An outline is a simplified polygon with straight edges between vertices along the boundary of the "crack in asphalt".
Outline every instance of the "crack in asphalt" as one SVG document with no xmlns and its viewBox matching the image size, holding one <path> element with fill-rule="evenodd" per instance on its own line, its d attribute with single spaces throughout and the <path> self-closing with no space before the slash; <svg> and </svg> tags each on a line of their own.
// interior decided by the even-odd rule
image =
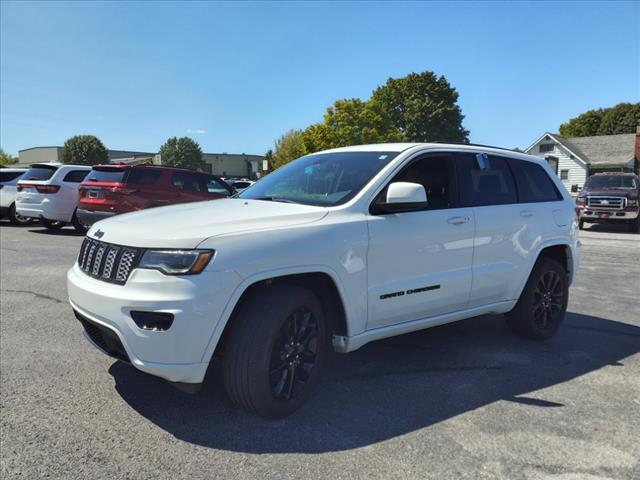
<svg viewBox="0 0 640 480">
<path fill-rule="evenodd" d="M 53 297 L 39 293 L 28 290 L 20 290 L 4 289 L 0 290 L 0 291 L 10 293 L 20 293 L 31 294 L 38 298 L 41 298 L 47 300 L 53 301 L 60 304 L 66 304 L 67 302 L 54 297 Z"/>
</svg>

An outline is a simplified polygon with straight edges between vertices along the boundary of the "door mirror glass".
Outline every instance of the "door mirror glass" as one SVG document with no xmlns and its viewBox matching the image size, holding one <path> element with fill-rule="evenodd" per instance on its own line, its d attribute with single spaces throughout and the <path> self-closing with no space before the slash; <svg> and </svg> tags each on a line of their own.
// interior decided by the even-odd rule
<svg viewBox="0 0 640 480">
<path fill-rule="evenodd" d="M 389 185 L 387 189 L 385 201 L 377 204 L 377 210 L 381 213 L 385 213 L 404 212 L 421 210 L 427 207 L 428 203 L 425 189 L 421 184 L 409 182 L 394 182 Z"/>
</svg>

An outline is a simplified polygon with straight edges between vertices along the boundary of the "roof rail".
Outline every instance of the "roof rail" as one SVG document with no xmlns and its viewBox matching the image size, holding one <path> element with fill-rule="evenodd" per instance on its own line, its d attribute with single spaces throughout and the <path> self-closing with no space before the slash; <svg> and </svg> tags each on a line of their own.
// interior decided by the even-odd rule
<svg viewBox="0 0 640 480">
<path fill-rule="evenodd" d="M 519 153 L 524 153 L 516 151 L 518 150 L 508 148 L 482 144 L 472 143 L 459 142 L 437 141 L 432 141 L 427 143 L 446 144 L 466 146 L 470 146 L 496 149 L 509 151 Z"/>
</svg>

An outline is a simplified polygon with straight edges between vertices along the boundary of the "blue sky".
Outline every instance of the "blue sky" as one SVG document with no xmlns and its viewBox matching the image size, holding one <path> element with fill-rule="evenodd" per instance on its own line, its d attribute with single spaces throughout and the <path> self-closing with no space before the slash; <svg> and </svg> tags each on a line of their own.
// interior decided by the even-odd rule
<svg viewBox="0 0 640 480">
<path fill-rule="evenodd" d="M 556 131 L 560 123 L 588 109 L 640 101 L 640 3 L 607 2 L 529 3 L 401 3 L 397 2 L 283 3 L 116 2 L 110 3 L 1 2 L 0 23 L 0 144 L 8 152 L 39 145 L 60 145 L 72 134 L 89 133 L 99 136 L 108 148 L 154 151 L 169 137 L 187 135 L 197 139 L 205 152 L 264 153 L 281 133 L 319 121 L 328 105 L 338 98 L 366 97 L 389 78 L 427 70 L 445 75 L 460 94 L 459 101 L 472 142 L 525 147 L 544 131 Z"/>
</svg>

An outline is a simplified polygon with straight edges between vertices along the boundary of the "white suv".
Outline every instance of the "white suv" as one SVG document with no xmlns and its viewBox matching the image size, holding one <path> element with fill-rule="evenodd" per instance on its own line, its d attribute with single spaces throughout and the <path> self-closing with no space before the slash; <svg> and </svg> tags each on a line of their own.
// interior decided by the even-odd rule
<svg viewBox="0 0 640 480">
<path fill-rule="evenodd" d="M 19 225 L 27 224 L 31 222 L 30 218 L 21 216 L 16 212 L 15 205 L 15 201 L 17 194 L 17 184 L 19 180 L 27 171 L 27 169 L 15 168 L 2 168 L 0 171 L 0 217 L 8 217 L 11 223 Z"/>
<path fill-rule="evenodd" d="M 197 390 L 215 353 L 222 353 L 226 391 L 237 405 L 264 416 L 281 417 L 297 409 L 317 381 L 328 348 L 348 353 L 371 341 L 484 314 L 507 314 L 507 322 L 517 333 L 536 340 L 552 337 L 565 315 L 569 288 L 579 263 L 579 244 L 574 202 L 544 160 L 512 151 L 474 145 L 420 144 L 385 144 L 336 149 L 305 156 L 268 175 L 234 199 L 186 204 L 121 215 L 95 224 L 87 235 L 75 265 L 68 272 L 69 300 L 89 339 L 99 349 L 186 390 Z"/>
<path fill-rule="evenodd" d="M 85 177 L 91 170 L 91 166 L 79 165 L 65 165 L 57 163 L 32 164 L 30 169 L 21 178 L 18 182 L 16 204 L 16 212 L 21 216 L 39 219 L 46 228 L 53 230 L 61 229 L 66 223 L 71 223 L 78 232 L 85 233 L 87 228 L 78 220 L 76 213 L 79 197 L 79 185 Z"/>
</svg>

